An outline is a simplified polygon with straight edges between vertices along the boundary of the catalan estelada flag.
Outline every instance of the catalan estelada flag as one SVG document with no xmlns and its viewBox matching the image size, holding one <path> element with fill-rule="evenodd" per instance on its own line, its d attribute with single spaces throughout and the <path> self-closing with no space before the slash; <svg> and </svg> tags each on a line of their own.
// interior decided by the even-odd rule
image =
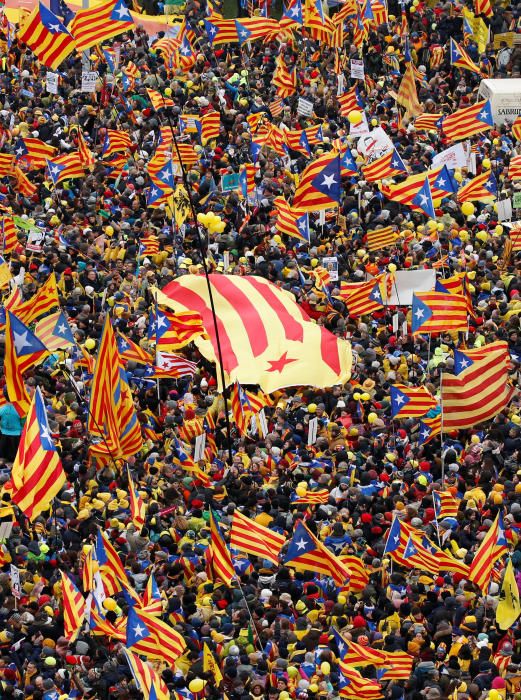
<svg viewBox="0 0 521 700">
<path fill-rule="evenodd" d="M 85 171 L 79 153 L 75 152 L 74 153 L 66 154 L 47 161 L 47 172 L 52 181 L 53 185 L 57 185 L 61 181 L 75 178 L 84 177 Z"/>
<path fill-rule="evenodd" d="M 329 491 L 326 489 L 319 489 L 317 490 L 311 490 L 307 491 L 305 495 L 301 496 L 297 496 L 293 501 L 292 499 L 292 504 L 303 504 L 314 505 L 327 504 L 329 500 Z"/>
<path fill-rule="evenodd" d="M 284 386 L 308 384 L 330 386 L 341 382 L 340 376 L 350 377 L 351 360 L 350 347 L 324 329 L 309 321 L 292 297 L 264 279 L 256 276 L 233 276 L 214 274 L 209 276 L 216 302 L 216 308 L 226 381 L 228 385 L 237 380 L 243 385 L 259 385 L 267 394 Z M 217 349 L 207 287 L 203 276 L 187 275 L 177 279 L 158 292 L 158 304 L 180 311 L 190 310 L 199 314 L 210 339 L 208 343 L 198 342 L 198 348 L 207 359 L 215 361 Z"/>
<path fill-rule="evenodd" d="M 160 674 L 156 672 L 152 666 L 135 654 L 123 647 L 123 651 L 130 667 L 136 685 L 143 694 L 144 700 L 170 700 L 170 692 Z"/>
<path fill-rule="evenodd" d="M 418 441 L 418 445 L 426 444 L 436 437 L 437 435 L 441 434 L 441 409 L 432 415 L 428 415 L 423 417 L 419 424 Z"/>
<path fill-rule="evenodd" d="M 407 174 L 407 168 L 395 148 L 393 150 L 381 156 L 370 163 L 362 167 L 362 171 L 365 181 L 374 182 L 386 178 L 391 178 L 395 176 Z"/>
<path fill-rule="evenodd" d="M 379 683 L 374 680 L 365 678 L 355 669 L 341 661 L 340 664 L 339 694 L 341 698 L 345 698 L 349 700 L 358 700 L 362 697 L 365 700 L 378 700 L 383 697 L 383 692 Z"/>
<path fill-rule="evenodd" d="M 401 384 L 396 384 L 390 386 L 391 406 L 391 414 L 393 418 L 405 418 L 420 417 L 436 407 L 436 400 L 425 387 L 411 387 Z"/>
<path fill-rule="evenodd" d="M 230 587 L 236 576 L 231 557 L 230 552 L 227 546 L 213 511 L 211 511 L 210 519 L 211 541 L 210 545 L 206 551 L 208 563 L 213 576 Z"/>
<path fill-rule="evenodd" d="M 11 309 L 22 322 L 27 325 L 32 323 L 45 314 L 47 314 L 60 305 L 55 273 L 52 272 L 33 297 L 26 301 L 20 301 L 14 305 Z"/>
<path fill-rule="evenodd" d="M 207 143 L 210 139 L 218 139 L 220 131 L 220 113 L 215 110 L 211 110 L 200 117 L 201 129 L 201 138 L 203 144 Z"/>
<path fill-rule="evenodd" d="M 464 296 L 453 294 L 445 294 L 438 292 L 419 292 L 413 294 L 412 313 L 412 333 L 439 333 L 450 331 L 466 330 L 468 325 L 468 315 L 467 302 Z"/>
<path fill-rule="evenodd" d="M 127 622 L 126 646 L 133 652 L 150 658 L 163 660 L 169 665 L 173 666 L 186 647 L 183 636 L 162 620 L 136 607 L 130 607 Z"/>
<path fill-rule="evenodd" d="M 378 667 L 386 662 L 386 652 L 356 643 L 356 642 L 346 640 L 337 629 L 333 628 L 333 635 L 339 651 L 339 656 L 342 662 L 351 666 L 364 667 L 368 665 L 372 665 Z"/>
<path fill-rule="evenodd" d="M 153 362 L 153 357 L 136 343 L 122 334 L 122 333 L 118 331 L 117 336 L 117 343 L 119 355 L 123 361 L 134 361 L 140 364 L 149 364 Z"/>
<path fill-rule="evenodd" d="M 301 570 L 314 571 L 332 577 L 337 586 L 343 586 L 349 584 L 350 572 L 347 566 L 337 557 L 310 532 L 303 522 L 299 521 L 296 527 L 284 559 L 284 565 Z"/>
<path fill-rule="evenodd" d="M 454 374 L 443 373 L 442 382 L 442 401 L 444 429 L 453 430 L 468 428 L 490 419 L 497 415 L 511 400 L 514 390 L 508 380 L 510 357 L 507 342 L 497 341 L 476 349 L 454 351 Z"/>
<path fill-rule="evenodd" d="M 308 165 L 303 172 L 293 199 L 292 208 L 305 212 L 334 208 L 339 205 L 341 193 L 340 158 L 337 153 L 326 153 Z"/>
<path fill-rule="evenodd" d="M 78 634 L 85 619 L 86 607 L 85 599 L 69 576 L 61 571 L 62 581 L 63 612 L 64 618 L 64 632 L 67 639 L 71 642 L 75 641 Z"/>
<path fill-rule="evenodd" d="M 244 515 L 239 511 L 235 509 L 233 517 L 231 530 L 230 543 L 232 548 L 266 559 L 276 565 L 279 565 L 279 557 L 280 551 L 285 542 L 284 536 L 259 524 Z"/>
<path fill-rule="evenodd" d="M 143 609 L 150 614 L 161 615 L 163 608 L 161 594 L 156 580 L 152 572 L 149 578 L 142 597 Z"/>
<path fill-rule="evenodd" d="M 70 30 L 76 41 L 76 48 L 78 52 L 84 51 L 98 44 L 133 28 L 134 22 L 130 13 L 123 0 L 110 0 L 91 8 L 79 10 L 70 25 Z"/>
<path fill-rule="evenodd" d="M 59 311 L 53 313 L 38 321 L 35 328 L 35 334 L 50 352 L 54 352 L 58 350 L 64 350 L 75 345 L 74 336 L 63 311 Z"/>
<path fill-rule="evenodd" d="M 21 436 L 18 450 L 11 473 L 12 490 L 11 495 L 12 500 L 24 513 L 31 520 L 35 519 L 39 514 L 50 509 L 54 498 L 59 493 L 66 481 L 66 478 L 59 455 L 51 437 L 44 401 L 39 386 L 35 391 Z"/>
<path fill-rule="evenodd" d="M 347 117 L 351 111 L 363 109 L 364 105 L 360 97 L 356 87 L 352 87 L 350 90 L 337 97 L 340 107 L 340 116 Z"/>
<path fill-rule="evenodd" d="M 439 563 L 436 557 L 423 544 L 412 527 L 395 517 L 389 530 L 384 552 L 384 557 L 387 553 L 394 561 L 409 568 L 417 568 L 434 573 L 438 573 L 439 569 Z"/>
<path fill-rule="evenodd" d="M 458 202 L 472 201 L 491 202 L 497 197 L 498 190 L 498 186 L 496 178 L 492 170 L 486 170 L 459 189 L 457 195 Z M 510 176 L 510 168 L 509 170 L 509 178 Z"/>
<path fill-rule="evenodd" d="M 369 314 L 384 308 L 383 299 L 380 287 L 384 275 L 380 275 L 366 282 L 356 283 L 349 283 L 341 282 L 340 291 L 340 298 L 346 303 L 348 310 L 350 316 L 354 318 Z"/>
<path fill-rule="evenodd" d="M 457 185 L 446 166 L 439 166 L 426 172 L 410 176 L 400 183 L 392 185 L 379 185 L 380 190 L 388 199 L 402 203 L 410 206 L 418 193 L 425 184 L 426 177 L 428 180 L 432 198 L 436 198 L 445 197 L 457 191 Z"/>
<path fill-rule="evenodd" d="M 517 117 L 513 123 L 511 128 L 512 134 L 517 141 L 521 141 L 521 115 Z"/>
<path fill-rule="evenodd" d="M 502 511 L 497 514 L 492 526 L 488 530 L 471 562 L 469 579 L 484 593 L 488 590 L 492 570 L 495 563 L 508 549 L 508 544 L 505 535 Z"/>
<path fill-rule="evenodd" d="M 46 161 L 53 158 L 57 152 L 57 148 L 49 145 L 37 138 L 31 137 L 22 137 L 17 143 L 15 147 L 15 153 L 18 160 L 25 160 L 31 168 L 46 167 Z"/>
<path fill-rule="evenodd" d="M 411 676 L 414 657 L 404 652 L 386 652 L 386 661 L 382 668 L 384 672 L 382 675 L 378 674 L 380 682 L 384 682 L 392 680 L 408 680 Z"/>
<path fill-rule="evenodd" d="M 451 37 L 450 40 L 450 57 L 451 65 L 455 66 L 459 68 L 466 69 L 481 76 L 480 68 L 474 62 L 463 48 Z"/>
<path fill-rule="evenodd" d="M 110 597 L 122 589 L 123 583 L 128 583 L 127 576 L 120 558 L 114 547 L 105 534 L 99 529 L 98 529 L 95 547 L 95 558 L 98 563 L 103 582 L 106 595 Z"/>
<path fill-rule="evenodd" d="M 293 209 L 284 197 L 280 196 L 275 198 L 273 204 L 277 211 L 277 219 L 275 225 L 279 232 L 289 236 L 309 243 L 309 238 L 310 234 L 309 227 L 309 216 L 308 212 L 298 212 Z"/>
<path fill-rule="evenodd" d="M 107 129 L 103 144 L 102 153 L 104 160 L 115 153 L 124 152 L 128 151 L 132 145 L 132 141 L 130 136 L 128 133 L 111 129 Z"/>
<path fill-rule="evenodd" d="M 69 56 L 76 46 L 75 39 L 55 14 L 42 3 L 39 3 L 22 24 L 18 33 L 18 39 L 29 46 L 40 62 L 47 67 L 54 70 Z"/>
<path fill-rule="evenodd" d="M 249 194 L 254 193 L 256 188 L 255 179 L 256 169 L 254 165 L 250 163 L 247 163 L 242 166 L 239 173 L 239 191 L 245 199 Z"/>
<path fill-rule="evenodd" d="M 204 20 L 205 27 L 209 42 L 213 46 L 225 43 L 238 43 L 239 39 L 235 20 L 218 18 L 212 16 Z"/>
<path fill-rule="evenodd" d="M 447 138 L 453 141 L 459 141 L 470 137 L 478 133 L 487 131 L 492 128 L 494 124 L 489 100 L 483 100 L 476 103 L 472 106 L 456 110 L 453 114 L 443 119 L 441 127 Z"/>
<path fill-rule="evenodd" d="M 508 172 L 508 178 L 511 180 L 517 180 L 521 179 L 521 155 L 511 158 L 509 165 Z"/>
<path fill-rule="evenodd" d="M 155 111 L 169 107 L 175 106 L 174 101 L 170 98 L 165 96 L 160 92 L 151 88 L 147 88 L 147 92 L 153 107 Z"/>
<path fill-rule="evenodd" d="M 24 372 L 38 363 L 48 355 L 48 351 L 41 341 L 12 313 L 7 309 L 6 316 L 4 373 L 7 392 L 10 402 L 14 404 L 20 415 L 26 415 L 29 409 L 30 403 L 23 377 Z"/>
<path fill-rule="evenodd" d="M 397 103 L 404 107 L 406 116 L 415 117 L 422 113 L 423 109 L 418 99 L 415 81 L 415 77 L 411 62 L 409 62 L 406 68 L 399 87 L 396 99 Z"/>
<path fill-rule="evenodd" d="M 2 241 L 2 246 L 1 250 L 4 255 L 12 253 L 16 249 L 18 245 L 17 230 L 12 217 L 10 216 L 2 216 L 0 219 L 0 237 Z"/>
</svg>

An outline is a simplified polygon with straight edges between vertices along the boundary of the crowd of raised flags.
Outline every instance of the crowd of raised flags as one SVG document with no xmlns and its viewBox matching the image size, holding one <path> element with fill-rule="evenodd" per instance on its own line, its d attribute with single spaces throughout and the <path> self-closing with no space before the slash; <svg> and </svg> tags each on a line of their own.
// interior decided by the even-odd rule
<svg viewBox="0 0 521 700">
<path fill-rule="evenodd" d="M 457 3 L 347 0 L 329 11 L 320 0 L 288 0 L 274 13 L 267 2 L 242 2 L 238 18 L 224 18 L 219 3 L 190 0 L 174 20 L 143 13 L 139 3 L 110 0 L 82 8 L 53 0 L 18 9 L 1 8 L 0 201 L 0 319 L 3 353 L 0 406 L 0 697 L 39 700 L 221 700 L 381 700 L 508 700 L 521 697 L 521 402 L 518 379 L 521 362 L 521 224 L 516 223 L 521 151 L 521 117 L 495 125 L 492 103 L 478 96 L 480 79 L 500 75 L 497 48 L 506 41 L 511 76 L 519 63 L 520 8 L 491 0 Z M 505 199 L 513 205 L 513 216 L 503 214 Z"/>
</svg>

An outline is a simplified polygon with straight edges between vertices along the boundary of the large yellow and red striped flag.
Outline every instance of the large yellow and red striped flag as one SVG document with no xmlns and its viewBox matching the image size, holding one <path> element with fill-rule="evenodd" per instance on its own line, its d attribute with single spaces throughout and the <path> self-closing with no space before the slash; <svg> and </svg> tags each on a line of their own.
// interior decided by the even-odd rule
<svg viewBox="0 0 521 700">
<path fill-rule="evenodd" d="M 479 201 L 484 203 L 491 202 L 496 199 L 498 190 L 497 183 L 494 173 L 490 170 L 487 170 L 475 177 L 459 189 L 457 195 L 457 200 L 461 203 L 467 201 Z M 509 170 L 509 178 L 510 176 L 510 168 Z"/>
<path fill-rule="evenodd" d="M 281 549 L 285 542 L 285 537 L 257 523 L 244 515 L 235 509 L 232 522 L 230 541 L 231 547 L 236 549 L 268 560 L 276 565 L 279 565 L 279 554 Z"/>
<path fill-rule="evenodd" d="M 76 41 L 76 48 L 78 52 L 84 51 L 102 42 L 127 31 L 134 27 L 134 22 L 130 13 L 123 0 L 110 0 L 94 7 L 79 10 L 72 21 L 69 28 Z"/>
<path fill-rule="evenodd" d="M 423 108 L 418 99 L 412 61 L 407 66 L 398 90 L 396 98 L 397 103 L 401 105 L 405 108 L 405 116 L 415 117 L 423 112 Z"/>
<path fill-rule="evenodd" d="M 351 364 L 350 345 L 316 324 L 312 323 L 296 303 L 293 296 L 282 291 L 265 279 L 254 276 L 227 276 L 218 274 L 209 276 L 215 303 L 226 380 L 227 384 L 237 381 L 245 385 L 258 385 L 268 394 L 284 386 L 308 384 L 314 386 L 330 386 L 347 381 L 350 376 Z M 178 311 L 191 310 L 199 314 L 210 339 L 196 338 L 194 343 L 208 360 L 216 361 L 217 349 L 214 328 L 206 283 L 202 276 L 186 275 L 171 283 L 158 293 L 158 303 Z"/>
<path fill-rule="evenodd" d="M 75 47 L 75 41 L 72 35 L 53 12 L 42 3 L 38 3 L 32 12 L 21 25 L 18 35 L 18 39 L 29 46 L 40 62 L 47 67 L 54 70 L 71 54 Z"/>
<path fill-rule="evenodd" d="M 210 518 L 211 541 L 210 545 L 206 551 L 207 560 L 213 576 L 220 580 L 228 586 L 231 586 L 232 582 L 236 577 L 236 574 L 232 562 L 230 553 L 218 524 L 215 518 L 213 511 L 211 511 Z"/>
<path fill-rule="evenodd" d="M 123 651 L 127 659 L 135 682 L 138 689 L 142 692 L 144 700 L 170 700 L 170 693 L 166 684 L 162 678 L 147 661 L 142 660 L 139 656 L 135 654 L 123 647 Z"/>
<path fill-rule="evenodd" d="M 70 577 L 61 571 L 62 583 L 62 593 L 64 624 L 64 632 L 68 641 L 72 642 L 76 639 L 85 618 L 86 608 L 86 603 L 84 598 Z"/>
<path fill-rule="evenodd" d="M 66 480 L 60 457 L 52 440 L 48 423 L 45 406 L 39 386 L 35 391 L 22 433 L 18 450 L 11 473 L 12 490 L 11 495 L 12 500 L 24 513 L 31 521 L 41 513 L 50 509 L 54 497 L 58 495 Z"/>
<path fill-rule="evenodd" d="M 515 391 L 508 381 L 510 358 L 507 342 L 497 341 L 481 348 L 454 352 L 454 374 L 443 373 L 441 385 L 442 389 L 443 424 L 446 431 L 469 428 L 492 418 L 508 405 Z"/>
<path fill-rule="evenodd" d="M 500 511 L 496 517 L 492 526 L 486 533 L 473 558 L 470 568 L 469 578 L 483 593 L 487 592 L 493 567 L 495 563 L 508 549 L 507 541 L 505 535 L 503 521 L 503 516 Z"/>
<path fill-rule="evenodd" d="M 54 186 L 65 180 L 84 177 L 85 173 L 82 160 L 78 152 L 61 155 L 55 158 L 47 160 L 47 172 Z"/>
<path fill-rule="evenodd" d="M 487 99 L 478 102 L 471 106 L 457 110 L 443 120 L 441 127 L 447 138 L 453 141 L 457 141 L 468 138 L 478 133 L 487 131 L 494 126 L 490 103 Z"/>
<path fill-rule="evenodd" d="M 126 375 L 120 363 L 116 340 L 108 315 L 104 327 L 91 386 L 90 405 L 88 428 L 90 435 L 99 441 L 90 446 L 91 454 L 102 459 L 126 458 L 135 455 L 142 447 L 142 437 Z"/>
<path fill-rule="evenodd" d="M 45 167 L 47 160 L 53 158 L 57 152 L 57 148 L 49 145 L 37 138 L 29 137 L 24 137 L 16 144 L 15 151 L 17 158 L 26 160 L 31 168 L 36 168 Z"/>
<path fill-rule="evenodd" d="M 45 314 L 48 314 L 51 310 L 60 306 L 55 274 L 53 271 L 33 297 L 27 301 L 15 303 L 11 309 L 24 324 L 29 325 Z"/>
</svg>

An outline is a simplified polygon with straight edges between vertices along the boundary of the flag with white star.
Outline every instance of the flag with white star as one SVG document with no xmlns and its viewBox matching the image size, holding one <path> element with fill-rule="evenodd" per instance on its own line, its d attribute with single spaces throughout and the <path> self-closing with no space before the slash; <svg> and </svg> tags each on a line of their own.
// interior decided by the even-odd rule
<svg viewBox="0 0 521 700">
<path fill-rule="evenodd" d="M 339 207 L 342 189 L 340 170 L 341 170 L 340 157 L 337 152 L 324 154 L 308 165 L 303 172 L 293 199 L 293 208 L 303 211 L 314 211 Z"/>
<path fill-rule="evenodd" d="M 425 387 L 411 387 L 401 384 L 397 384 L 390 387 L 392 418 L 420 417 L 424 415 L 430 410 L 436 408 L 436 400 Z"/>
<path fill-rule="evenodd" d="M 468 307 L 466 297 L 456 294 L 445 294 L 438 292 L 420 292 L 413 294 L 412 309 L 412 333 L 440 333 L 450 331 L 462 331 L 467 329 L 468 323 Z"/>
<path fill-rule="evenodd" d="M 35 327 L 35 335 L 51 353 L 60 350 L 64 350 L 75 345 L 74 337 L 65 315 L 62 311 L 58 311 L 40 320 Z"/>
<path fill-rule="evenodd" d="M 70 25 L 70 30 L 76 41 L 76 48 L 78 52 L 84 51 L 111 38 L 130 30 L 134 27 L 134 21 L 130 12 L 123 0 L 110 0 L 94 7 L 79 10 Z"/>
</svg>

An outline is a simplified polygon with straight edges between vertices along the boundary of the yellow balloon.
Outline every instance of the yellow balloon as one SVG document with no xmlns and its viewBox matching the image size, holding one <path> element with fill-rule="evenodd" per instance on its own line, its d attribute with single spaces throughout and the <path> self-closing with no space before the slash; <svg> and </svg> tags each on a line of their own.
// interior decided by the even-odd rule
<svg viewBox="0 0 521 700">
<path fill-rule="evenodd" d="M 490 169 L 491 167 L 491 163 L 490 159 L 486 158 L 482 160 L 482 167 L 485 169 Z"/>
<path fill-rule="evenodd" d="M 200 692 L 205 687 L 206 683 L 207 682 L 202 679 L 198 678 L 195 678 L 190 682 L 188 687 L 191 692 L 196 693 Z"/>
<path fill-rule="evenodd" d="M 116 609 L 117 605 L 116 601 L 115 601 L 111 598 L 106 598 L 103 602 L 103 606 L 106 610 L 110 611 L 114 611 Z"/>
<path fill-rule="evenodd" d="M 378 120 L 375 118 L 374 117 L 371 121 L 371 126 L 376 127 L 378 124 Z"/>
<path fill-rule="evenodd" d="M 500 236 L 503 234 L 504 230 L 503 226 L 499 224 L 495 226 L 494 233 L 494 234 L 498 236 Z"/>
<path fill-rule="evenodd" d="M 454 179 L 458 182 L 461 182 L 463 178 L 462 174 L 461 172 L 456 170 L 453 175 Z"/>
<path fill-rule="evenodd" d="M 488 236 L 486 232 L 487 231 L 479 231 L 476 235 L 476 239 L 484 243 L 488 240 Z"/>
<path fill-rule="evenodd" d="M 364 392 L 361 396 L 361 400 L 364 401 L 369 401 L 371 398 L 370 394 L 366 392 Z"/>
<path fill-rule="evenodd" d="M 287 669 L 288 676 L 291 678 L 293 678 L 297 676 L 298 674 L 298 670 L 297 668 L 293 666 L 289 666 Z"/>
<path fill-rule="evenodd" d="M 319 691 L 319 687 L 318 684 L 314 683 L 309 685 L 309 689 L 312 693 L 316 693 Z"/>
<path fill-rule="evenodd" d="M 296 495 L 300 497 L 302 497 L 307 494 L 307 489 L 299 486 L 299 487 L 296 488 Z"/>
<path fill-rule="evenodd" d="M 442 231 L 445 229 L 444 224 L 440 222 L 440 223 L 437 224 L 437 230 L 441 232 Z"/>
<path fill-rule="evenodd" d="M 362 122 L 363 116 L 362 118 L 362 113 L 358 110 L 351 110 L 348 114 L 347 118 L 350 124 L 355 125 L 359 124 Z"/>
<path fill-rule="evenodd" d="M 112 226 L 108 225 L 105 228 L 105 232 L 108 236 L 112 236 L 114 232 L 114 228 Z"/>
<path fill-rule="evenodd" d="M 471 203 L 473 202 L 463 202 L 461 206 L 461 210 L 462 212 L 465 216 L 469 216 L 473 215 L 475 211 L 475 206 Z"/>
<path fill-rule="evenodd" d="M 377 419 L 378 421 L 378 416 L 376 413 L 372 412 L 368 414 L 367 419 L 369 424 L 372 424 L 376 422 Z"/>
<path fill-rule="evenodd" d="M 360 400 L 361 396 L 362 395 L 358 392 L 355 392 L 353 395 L 353 399 L 356 401 Z"/>
<path fill-rule="evenodd" d="M 325 675 L 329 675 L 331 668 L 329 662 L 325 661 L 321 663 L 320 669 L 322 674 Z"/>
<path fill-rule="evenodd" d="M 339 604 L 344 605 L 347 601 L 347 599 L 345 595 L 339 594 L 337 597 L 337 601 Z"/>
<path fill-rule="evenodd" d="M 442 198 L 440 197 L 436 198 L 433 198 L 433 205 L 435 209 L 439 208 L 441 206 Z"/>
<path fill-rule="evenodd" d="M 396 272 L 397 268 L 397 267 L 394 263 L 390 263 L 388 266 L 388 268 L 389 272 L 393 273 Z"/>
<path fill-rule="evenodd" d="M 92 350 L 96 347 L 96 343 L 94 339 L 90 338 L 89 338 L 85 341 L 84 346 L 87 350 Z"/>
<path fill-rule="evenodd" d="M 437 222 L 433 220 L 429 220 L 427 223 L 427 225 L 428 229 L 434 231 L 437 227 Z"/>
<path fill-rule="evenodd" d="M 414 7 L 418 7 L 419 3 L 419 0 L 413 0 L 413 3 L 412 3 Z"/>
</svg>

